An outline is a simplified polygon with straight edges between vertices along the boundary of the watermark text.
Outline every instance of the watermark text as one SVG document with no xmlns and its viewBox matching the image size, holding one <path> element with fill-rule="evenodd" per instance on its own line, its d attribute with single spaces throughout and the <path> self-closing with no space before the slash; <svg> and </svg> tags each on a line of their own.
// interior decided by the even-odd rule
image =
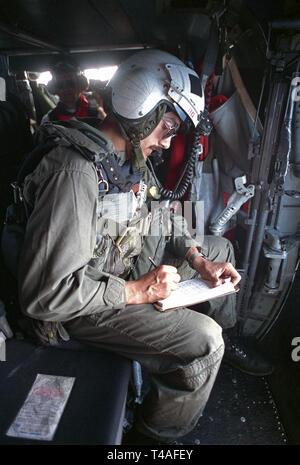
<svg viewBox="0 0 300 465">
<path fill-rule="evenodd" d="M 300 101 L 300 77 L 294 77 L 291 82 L 291 85 L 295 87 L 292 89 L 291 96 L 293 101 L 296 102 Z"/>
<path fill-rule="evenodd" d="M 294 337 L 292 340 L 291 345 L 294 346 L 291 353 L 291 357 L 294 362 L 296 362 L 300 361 L 300 337 Z"/>
</svg>

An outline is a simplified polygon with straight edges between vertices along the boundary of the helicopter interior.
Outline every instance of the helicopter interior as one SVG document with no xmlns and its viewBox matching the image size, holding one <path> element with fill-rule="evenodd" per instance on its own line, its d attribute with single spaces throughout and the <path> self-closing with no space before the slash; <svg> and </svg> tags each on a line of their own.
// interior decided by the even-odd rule
<svg viewBox="0 0 300 465">
<path fill-rule="evenodd" d="M 32 147 L 32 137 L 46 110 L 55 107 L 53 96 L 45 95 L 47 86 L 37 84 L 37 77 L 48 69 L 57 56 L 72 56 L 83 70 L 118 65 L 135 51 L 152 48 L 168 51 L 193 67 L 202 79 L 210 125 L 202 137 L 191 178 L 186 177 L 192 142 L 183 135 L 178 136 L 163 158 L 153 158 L 152 167 L 165 190 L 166 198 L 194 201 L 193 231 L 227 237 L 234 246 L 238 268 L 242 276 L 238 300 L 238 329 L 240 334 L 252 336 L 261 350 L 276 366 L 273 374 L 264 378 L 251 377 L 223 364 L 204 414 L 194 431 L 179 441 L 177 445 L 275 445 L 300 445 L 300 396 L 298 387 L 300 380 L 300 276 L 298 270 L 300 230 L 300 11 L 298 1 L 281 2 L 242 0 L 215 1 L 189 0 L 109 0 L 66 0 L 62 2 L 47 0 L 3 0 L 0 5 L 0 96 L 2 104 L 0 126 L 2 143 L 1 156 L 1 224 L 11 197 L 9 187 L 16 175 L 16 170 L 24 156 Z M 140 403 L 148 376 L 139 366 L 114 354 L 71 342 L 57 347 L 36 346 L 6 325 L 15 314 L 18 305 L 14 279 L 1 262 L 0 355 L 0 444 L 122 444 L 122 433 L 130 426 L 131 414 Z M 38 374 L 75 378 L 75 382 L 54 435 L 50 441 L 37 436 L 7 435 Z M 100 82 L 88 91 L 99 90 L 105 93 L 104 84 Z"/>
</svg>

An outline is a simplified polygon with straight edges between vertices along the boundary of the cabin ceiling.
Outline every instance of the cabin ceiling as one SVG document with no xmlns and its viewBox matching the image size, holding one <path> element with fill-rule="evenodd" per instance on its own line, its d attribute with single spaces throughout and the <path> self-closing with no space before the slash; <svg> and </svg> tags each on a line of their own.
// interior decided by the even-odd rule
<svg viewBox="0 0 300 465">
<path fill-rule="evenodd" d="M 184 54 L 191 43 L 197 43 L 194 53 L 203 54 L 208 36 L 211 13 L 223 11 L 224 0 L 205 1 L 201 0 L 0 0 L 0 55 L 9 57 L 10 70 L 25 69 L 35 71 L 42 71 L 49 68 L 49 61 L 58 53 L 73 54 L 82 67 L 118 64 L 128 53 L 146 47 L 161 48 L 177 54 Z M 225 3 L 229 4 L 232 24 L 250 15 L 248 7 L 259 2 L 242 0 L 232 0 Z M 274 13 L 274 3 L 270 10 Z M 273 4 L 268 1 L 264 4 Z"/>
</svg>

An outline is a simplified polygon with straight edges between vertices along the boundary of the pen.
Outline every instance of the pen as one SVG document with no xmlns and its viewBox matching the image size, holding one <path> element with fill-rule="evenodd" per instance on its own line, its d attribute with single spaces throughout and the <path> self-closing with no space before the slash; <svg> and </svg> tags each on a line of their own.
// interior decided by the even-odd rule
<svg viewBox="0 0 300 465">
<path fill-rule="evenodd" d="M 154 267 L 158 267 L 157 266 L 153 259 L 149 256 L 148 258 L 151 263 Z"/>
</svg>

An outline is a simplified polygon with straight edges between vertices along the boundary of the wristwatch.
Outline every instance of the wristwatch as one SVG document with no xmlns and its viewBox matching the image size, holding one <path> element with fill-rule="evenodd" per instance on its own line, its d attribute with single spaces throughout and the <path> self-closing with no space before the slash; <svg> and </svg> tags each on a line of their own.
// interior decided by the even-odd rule
<svg viewBox="0 0 300 465">
<path fill-rule="evenodd" d="M 206 258 L 206 257 L 203 253 L 199 251 L 199 252 L 198 253 L 194 253 L 188 258 L 187 259 L 188 262 L 191 268 L 193 268 L 193 263 L 195 258 L 199 256 L 204 257 L 202 258 Z M 199 250 L 199 248 L 197 249 Z"/>
</svg>

